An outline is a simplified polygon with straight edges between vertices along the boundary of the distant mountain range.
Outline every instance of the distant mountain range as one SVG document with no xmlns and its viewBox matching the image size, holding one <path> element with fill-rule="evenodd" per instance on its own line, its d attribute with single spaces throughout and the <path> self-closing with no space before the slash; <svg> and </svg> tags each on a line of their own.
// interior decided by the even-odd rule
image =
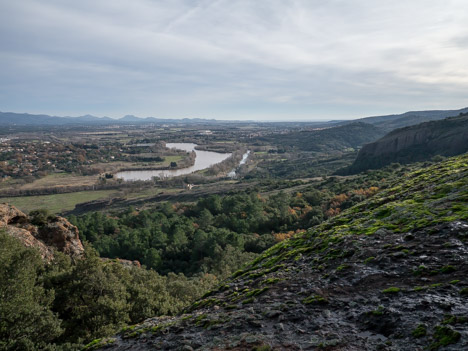
<svg viewBox="0 0 468 351">
<path fill-rule="evenodd" d="M 213 119 L 191 118 L 175 119 L 148 117 L 142 118 L 131 115 L 128 115 L 118 119 L 107 117 L 98 117 L 90 115 L 86 115 L 77 117 L 62 117 L 39 114 L 16 113 L 10 112 L 0 112 L 0 126 L 51 126 L 84 125 L 145 124 L 155 123 L 156 124 L 204 124 L 227 123 L 241 122 L 246 123 L 251 123 L 254 121 L 222 121 Z M 457 115 L 468 112 L 468 107 L 458 110 L 413 111 L 397 115 L 390 115 L 362 118 L 357 120 L 347 121 L 341 121 L 319 122 L 323 125 L 343 125 L 358 121 L 371 124 L 381 129 L 386 133 L 394 129 L 427 121 L 436 120 Z"/>
<path fill-rule="evenodd" d="M 227 121 L 219 121 L 212 119 L 189 118 L 177 119 L 167 119 L 150 117 L 140 118 L 132 115 L 128 115 L 118 119 L 107 117 L 98 117 L 90 115 L 86 115 L 77 117 L 62 117 L 45 115 L 39 114 L 39 115 L 23 113 L 4 112 L 0 112 L 0 126 L 42 126 L 47 125 L 54 126 L 77 125 L 103 125 L 126 124 L 148 124 L 152 123 L 161 124 L 209 124 Z"/>
</svg>

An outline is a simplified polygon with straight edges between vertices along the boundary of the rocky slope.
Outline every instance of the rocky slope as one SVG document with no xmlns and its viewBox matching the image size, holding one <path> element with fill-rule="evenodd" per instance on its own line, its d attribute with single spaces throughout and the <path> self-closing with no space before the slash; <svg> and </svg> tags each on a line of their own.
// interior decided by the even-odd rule
<svg viewBox="0 0 468 351">
<path fill-rule="evenodd" d="M 462 155 L 407 175 L 401 182 L 300 235 L 274 246 L 233 276 L 216 290 L 203 297 L 179 316 L 154 318 L 123 330 L 115 338 L 95 340 L 86 349 L 135 350 L 393 350 L 468 350 L 468 155 Z"/>
<path fill-rule="evenodd" d="M 367 169 L 374 169 L 379 168 L 394 162 L 405 163 L 427 160 L 436 155 L 451 156 L 463 153 L 468 151 L 468 115 L 465 116 L 455 117 L 439 121 L 433 121 L 395 130 L 382 138 L 372 143 L 364 145 L 353 164 L 346 169 L 337 173 L 346 174 L 352 174 L 360 172 Z"/>
<path fill-rule="evenodd" d="M 418 124 L 429 121 L 433 121 L 468 113 L 468 108 L 465 108 L 457 110 L 439 110 L 417 111 L 411 111 L 401 114 L 370 117 L 364 118 L 357 120 L 374 125 L 386 132 L 389 132 L 395 129 Z"/>
<path fill-rule="evenodd" d="M 46 222 L 37 225 L 31 224 L 31 218 L 13 206 L 6 204 L 0 204 L 0 230 L 4 230 L 9 234 L 19 239 L 25 246 L 37 248 L 44 259 L 50 261 L 53 257 L 55 249 L 74 258 L 82 257 L 84 249 L 79 237 L 77 228 L 62 217 L 49 218 Z"/>
</svg>

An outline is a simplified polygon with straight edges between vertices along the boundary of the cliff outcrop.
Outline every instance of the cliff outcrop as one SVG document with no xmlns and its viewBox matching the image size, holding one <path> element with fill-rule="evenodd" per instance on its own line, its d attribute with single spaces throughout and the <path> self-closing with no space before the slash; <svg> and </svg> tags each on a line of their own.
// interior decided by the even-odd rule
<svg viewBox="0 0 468 351">
<path fill-rule="evenodd" d="M 427 350 L 468 350 L 468 155 L 463 155 L 408 174 L 401 182 L 298 236 L 284 241 L 269 249 L 217 288 L 186 309 L 183 315 L 148 319 L 141 324 L 125 328 L 114 338 L 95 340 L 86 349 L 105 348 L 111 350 L 369 350 L 402 351 Z"/>
<path fill-rule="evenodd" d="M 372 143 L 364 145 L 353 164 L 348 168 L 336 173 L 345 174 L 351 174 L 358 173 L 364 170 L 381 168 L 392 163 L 407 163 L 427 160 L 436 155 L 448 156 L 452 156 L 463 153 L 468 151 L 468 116 L 460 116 L 438 121 L 433 121 L 420 124 L 395 130 L 382 138 Z"/>
<path fill-rule="evenodd" d="M 26 247 L 34 247 L 38 249 L 42 258 L 49 261 L 53 258 L 55 250 L 62 252 L 74 258 L 81 257 L 84 251 L 83 246 L 79 238 L 78 229 L 63 217 L 51 217 L 39 225 L 35 225 L 31 223 L 31 218 L 13 206 L 6 204 L 0 204 L 0 230 L 5 230 L 6 233 L 15 237 L 21 241 Z"/>
</svg>

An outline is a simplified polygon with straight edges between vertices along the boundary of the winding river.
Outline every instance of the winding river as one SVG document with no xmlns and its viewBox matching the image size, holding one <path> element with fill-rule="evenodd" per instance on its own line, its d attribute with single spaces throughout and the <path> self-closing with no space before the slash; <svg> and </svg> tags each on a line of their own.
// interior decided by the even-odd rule
<svg viewBox="0 0 468 351">
<path fill-rule="evenodd" d="M 153 177 L 166 178 L 174 177 L 188 174 L 211 167 L 213 165 L 221 162 L 231 156 L 231 153 L 221 153 L 197 150 L 195 148 L 197 145 L 193 143 L 167 143 L 166 148 L 173 148 L 189 152 L 195 151 L 196 156 L 194 165 L 183 169 L 167 170 L 144 170 L 126 171 L 118 172 L 115 176 L 126 181 L 135 181 L 139 180 L 142 181 L 151 180 Z"/>
</svg>

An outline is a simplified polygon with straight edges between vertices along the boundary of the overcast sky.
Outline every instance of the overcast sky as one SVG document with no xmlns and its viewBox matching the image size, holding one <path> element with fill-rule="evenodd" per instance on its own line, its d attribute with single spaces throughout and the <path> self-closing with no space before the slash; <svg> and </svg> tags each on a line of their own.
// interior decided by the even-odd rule
<svg viewBox="0 0 468 351">
<path fill-rule="evenodd" d="M 0 2 L 0 111 L 39 113 L 76 116 L 85 114 L 118 117 L 128 114 L 174 118 L 191 117 L 225 119 L 300 120 L 345 119 L 423 109 L 456 109 L 468 106 L 468 0 L 165 0 L 5 0 Z"/>
</svg>

